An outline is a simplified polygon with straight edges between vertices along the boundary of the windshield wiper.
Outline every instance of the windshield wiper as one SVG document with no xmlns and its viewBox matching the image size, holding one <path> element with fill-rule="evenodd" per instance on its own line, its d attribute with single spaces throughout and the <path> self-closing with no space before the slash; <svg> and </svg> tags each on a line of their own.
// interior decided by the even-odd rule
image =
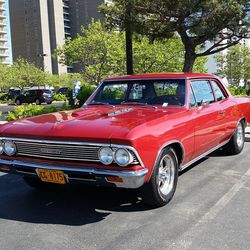
<svg viewBox="0 0 250 250">
<path fill-rule="evenodd" d="M 143 106 L 147 105 L 147 103 L 139 102 L 130 102 L 124 101 L 120 103 L 123 105 L 143 105 Z"/>
<path fill-rule="evenodd" d="M 112 105 L 106 102 L 92 102 L 87 105 Z"/>
</svg>

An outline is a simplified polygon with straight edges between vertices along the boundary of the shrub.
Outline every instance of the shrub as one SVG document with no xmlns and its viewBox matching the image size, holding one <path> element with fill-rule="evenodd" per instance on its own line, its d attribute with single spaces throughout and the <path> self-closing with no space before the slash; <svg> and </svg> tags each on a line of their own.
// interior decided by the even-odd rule
<svg viewBox="0 0 250 250">
<path fill-rule="evenodd" d="M 86 84 L 82 86 L 77 95 L 77 97 L 78 103 L 76 104 L 74 99 L 73 98 L 73 90 L 71 89 L 68 90 L 67 95 L 68 101 L 70 106 L 73 107 L 81 107 L 94 91 L 96 87 Z"/>
<path fill-rule="evenodd" d="M 63 94 L 59 93 L 55 93 L 57 94 L 54 94 L 54 100 L 57 101 L 67 101 L 67 96 Z"/>
<path fill-rule="evenodd" d="M 39 105 L 34 105 L 30 104 L 27 106 L 23 106 L 23 105 L 15 107 L 13 112 L 11 112 L 9 111 L 7 115 L 5 117 L 7 121 L 10 121 L 19 119 L 29 117 L 36 115 L 38 115 L 55 112 L 58 111 L 55 105 L 51 105 L 50 107 L 46 107 Z"/>
<path fill-rule="evenodd" d="M 229 87 L 229 89 L 232 95 L 243 95 L 243 96 L 247 95 L 248 89 L 244 87 Z"/>
</svg>

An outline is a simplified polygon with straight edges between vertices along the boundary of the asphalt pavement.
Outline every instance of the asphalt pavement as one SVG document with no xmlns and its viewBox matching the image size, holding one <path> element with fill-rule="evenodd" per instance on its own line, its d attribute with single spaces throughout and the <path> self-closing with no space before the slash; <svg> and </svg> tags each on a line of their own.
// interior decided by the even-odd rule
<svg viewBox="0 0 250 250">
<path fill-rule="evenodd" d="M 243 151 L 240 155 L 232 156 L 225 156 L 215 153 L 197 163 L 179 176 L 178 186 L 174 198 L 167 206 L 153 210 L 138 200 L 135 192 L 127 190 L 92 188 L 80 186 L 68 187 L 60 187 L 50 190 L 36 191 L 26 185 L 20 176 L 0 174 L 0 249 L 84 249 L 90 250 L 99 249 L 115 250 L 142 249 L 190 249 L 194 250 L 209 249 L 250 249 L 250 138 L 248 138 Z M 250 137 L 250 132 L 248 131 L 246 136 Z"/>
</svg>

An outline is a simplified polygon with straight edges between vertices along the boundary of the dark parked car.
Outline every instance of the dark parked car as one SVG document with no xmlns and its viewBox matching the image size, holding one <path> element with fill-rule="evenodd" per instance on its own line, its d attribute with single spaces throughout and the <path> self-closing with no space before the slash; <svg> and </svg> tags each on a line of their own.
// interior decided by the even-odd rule
<svg viewBox="0 0 250 250">
<path fill-rule="evenodd" d="M 3 95 L 2 95 L 0 99 L 4 101 L 4 100 L 9 102 L 9 104 L 13 102 L 15 100 L 16 96 L 17 96 L 21 94 L 21 90 L 19 89 L 9 89 L 8 93 L 7 93 Z"/>
<path fill-rule="evenodd" d="M 57 93 L 59 94 L 62 94 L 66 95 L 69 89 L 68 87 L 62 87 L 60 88 L 59 89 Z"/>
<path fill-rule="evenodd" d="M 23 103 L 34 103 L 34 102 L 38 105 L 42 104 L 40 103 L 45 103 L 50 104 L 54 101 L 53 95 L 51 91 L 47 89 L 31 89 L 25 91 L 21 94 L 16 97 L 15 101 L 16 105 L 20 105 Z"/>
</svg>

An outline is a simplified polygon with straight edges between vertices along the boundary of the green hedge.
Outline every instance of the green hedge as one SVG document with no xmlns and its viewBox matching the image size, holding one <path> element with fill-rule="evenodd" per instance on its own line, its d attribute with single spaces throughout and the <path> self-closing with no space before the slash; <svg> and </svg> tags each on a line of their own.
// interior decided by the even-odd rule
<svg viewBox="0 0 250 250">
<path fill-rule="evenodd" d="M 249 90 L 247 89 L 249 88 L 243 87 L 229 87 L 229 91 L 230 91 L 232 95 L 240 95 L 244 96 L 248 95 Z"/>
<path fill-rule="evenodd" d="M 67 95 L 68 101 L 70 106 L 73 107 L 81 107 L 90 96 L 95 90 L 95 87 L 90 85 L 86 85 L 88 84 L 82 86 L 77 95 L 77 105 L 75 102 L 73 98 L 73 90 L 71 89 L 68 90 Z"/>
<path fill-rule="evenodd" d="M 63 94 L 59 93 L 57 93 L 52 96 L 54 96 L 54 100 L 57 101 L 67 101 L 67 96 Z"/>
<path fill-rule="evenodd" d="M 20 105 L 22 106 L 16 106 L 12 112 L 9 111 L 7 115 L 5 117 L 6 120 L 9 121 L 15 120 L 23 118 L 30 117 L 35 115 L 39 115 L 44 114 L 55 112 L 63 110 L 66 110 L 67 108 L 65 102 L 59 110 L 55 105 L 51 105 L 50 107 L 45 107 L 45 106 L 29 104 L 28 106 Z"/>
</svg>

